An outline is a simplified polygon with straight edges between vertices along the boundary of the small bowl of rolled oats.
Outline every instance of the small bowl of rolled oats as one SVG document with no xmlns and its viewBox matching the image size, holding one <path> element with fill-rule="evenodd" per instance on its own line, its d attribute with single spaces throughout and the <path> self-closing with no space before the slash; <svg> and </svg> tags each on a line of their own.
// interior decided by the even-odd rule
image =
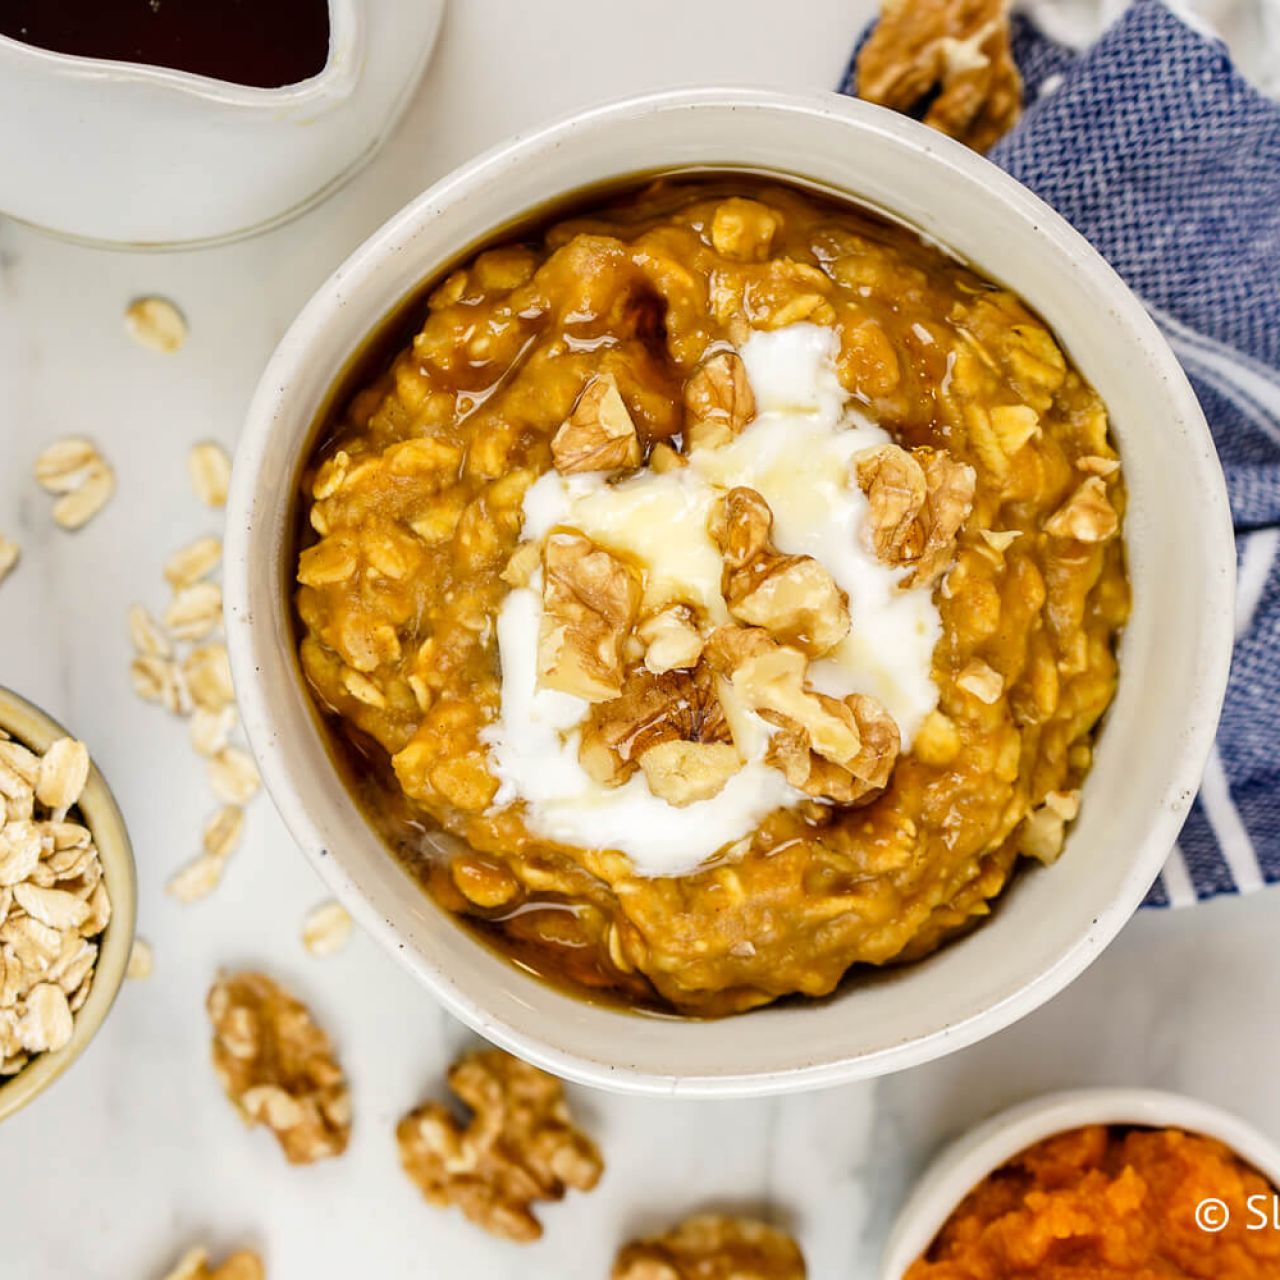
<svg viewBox="0 0 1280 1280">
<path fill-rule="evenodd" d="M 0 1121 L 27 1104 L 62 1074 L 87 1046 L 105 1018 L 124 977 L 133 938 L 136 890 L 132 851 L 121 813 L 85 746 L 45 714 L 13 692 L 0 687 Z"/>
</svg>

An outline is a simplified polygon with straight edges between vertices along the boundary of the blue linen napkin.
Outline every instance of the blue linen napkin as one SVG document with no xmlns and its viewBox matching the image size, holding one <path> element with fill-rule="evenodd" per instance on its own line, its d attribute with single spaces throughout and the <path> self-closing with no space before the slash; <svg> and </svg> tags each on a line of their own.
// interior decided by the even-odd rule
<svg viewBox="0 0 1280 1280">
<path fill-rule="evenodd" d="M 1280 107 L 1242 80 L 1222 43 L 1194 29 L 1158 0 L 1135 0 L 1122 18 L 1081 54 L 1052 42 L 1022 15 L 1014 16 L 1013 52 L 1025 82 L 1025 111 L 1017 127 L 990 151 L 990 158 L 1037 193 L 1087 237 L 1143 300 L 1183 364 L 1201 401 L 1223 463 L 1236 531 L 1239 578 L 1235 653 L 1221 726 L 1200 792 L 1169 861 L 1147 898 L 1148 906 L 1180 905 L 1224 893 L 1242 893 L 1280 880 L 1280 415 Z M 854 93 L 853 64 L 840 90 Z"/>
</svg>

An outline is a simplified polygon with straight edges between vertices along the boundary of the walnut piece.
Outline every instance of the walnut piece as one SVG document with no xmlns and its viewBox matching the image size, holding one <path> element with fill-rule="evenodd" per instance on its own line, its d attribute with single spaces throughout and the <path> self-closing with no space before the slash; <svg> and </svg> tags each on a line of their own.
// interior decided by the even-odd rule
<svg viewBox="0 0 1280 1280">
<path fill-rule="evenodd" d="M 289 1163 L 302 1164 L 343 1153 L 349 1140 L 352 1119 L 350 1099 L 345 1078 L 326 1033 L 316 1025 L 307 1007 L 265 974 L 249 971 L 220 976 L 208 994 L 207 1009 L 214 1031 L 212 1050 L 214 1066 L 229 1099 L 236 1105 L 247 1125 L 262 1123 L 272 1129 Z"/>
<path fill-rule="evenodd" d="M 1051 791 L 1044 798 L 1044 802 L 1027 816 L 1018 834 L 1018 847 L 1020 852 L 1049 866 L 1058 859 L 1064 847 L 1066 824 L 1075 818 L 1079 813 L 1080 792 L 1076 790 L 1067 792 Z"/>
<path fill-rule="evenodd" d="M 805 1280 L 807 1273 L 804 1257 L 794 1240 L 783 1231 L 757 1220 L 706 1214 L 690 1217 L 662 1236 L 629 1242 L 619 1253 L 611 1274 L 612 1280 Z"/>
<path fill-rule="evenodd" d="M 639 466 L 642 459 L 641 448 L 636 429 L 612 374 L 604 373 L 593 377 L 581 394 L 573 410 L 555 434 L 551 444 L 554 466 L 562 474 L 619 470 Z"/>
<path fill-rule="evenodd" d="M 984 153 L 1016 123 L 1021 109 L 1022 83 L 1010 49 L 1010 31 L 1006 0 L 884 0 L 879 21 L 857 57 L 857 94 L 861 98 L 922 119 L 924 123 Z"/>
<path fill-rule="evenodd" d="M 853 716 L 858 729 L 860 742 L 858 752 L 842 762 L 827 759 L 813 750 L 809 733 L 789 717 L 766 711 L 762 714 L 777 730 L 772 736 L 766 762 L 782 771 L 791 785 L 811 796 L 847 806 L 868 802 L 878 796 L 887 784 L 900 750 L 900 734 L 896 723 L 878 701 L 867 695 L 849 695 L 843 704 Z"/>
<path fill-rule="evenodd" d="M 733 440 L 755 416 L 756 408 L 754 396 L 743 361 L 735 351 L 720 351 L 706 359 L 694 372 L 685 384 L 683 396 L 685 414 L 683 435 L 686 453 L 700 447 L 716 448 Z"/>
<path fill-rule="evenodd" d="M 448 1074 L 449 1087 L 474 1113 L 464 1128 L 446 1106 L 426 1101 L 401 1119 L 396 1131 L 402 1166 L 430 1203 L 443 1207 L 455 1205 L 473 1222 L 490 1233 L 517 1242 L 531 1242 L 541 1237 L 542 1227 L 532 1210 L 535 1202 L 560 1200 L 568 1187 L 584 1191 L 594 1188 L 604 1169 L 597 1146 L 573 1124 L 559 1080 L 501 1051 L 491 1049 L 472 1053 L 453 1065 Z"/>
<path fill-rule="evenodd" d="M 629 567 L 578 533 L 559 532 L 548 537 L 543 552 L 543 608 L 538 647 L 538 685 L 596 702 L 614 698 L 621 692 L 623 677 L 622 643 L 634 621 L 640 598 L 640 583 Z"/>
<path fill-rule="evenodd" d="M 976 483 L 974 468 L 954 460 L 946 452 L 923 447 L 908 452 L 895 445 L 886 445 L 862 452 L 854 460 L 856 481 L 869 500 L 868 536 L 873 552 L 886 564 L 913 566 L 903 585 L 928 585 L 937 579 L 953 561 L 955 536 L 971 511 Z"/>
<path fill-rule="evenodd" d="M 807 688 L 805 657 L 796 650 L 780 645 L 761 629 L 725 627 L 717 630 L 708 640 L 707 655 L 711 667 L 727 679 L 742 702 L 775 727 L 766 760 L 801 791 L 842 804 L 853 804 L 886 786 L 901 747 L 897 725 L 879 703 L 867 695 L 851 695 L 842 701 Z"/>
<path fill-rule="evenodd" d="M 1119 518 L 1108 498 L 1105 480 L 1095 475 L 1083 481 L 1064 504 L 1045 521 L 1044 529 L 1050 536 L 1071 539 L 1092 544 L 1108 540 L 1118 532 Z"/>
<path fill-rule="evenodd" d="M 642 621 L 636 629 L 636 634 L 645 646 L 644 663 L 647 669 L 656 674 L 682 668 L 691 669 L 696 665 L 703 649 L 703 640 L 690 607 L 675 604 Z"/>
<path fill-rule="evenodd" d="M 238 1250 L 224 1258 L 217 1266 L 211 1265 L 207 1248 L 196 1246 L 186 1252 L 171 1271 L 166 1275 L 165 1280 L 265 1280 L 266 1272 L 260 1256 L 252 1250 Z"/>
<path fill-rule="evenodd" d="M 655 745 L 639 756 L 639 762 L 650 790 L 654 795 L 678 808 L 714 797 L 743 765 L 735 746 L 725 743 L 688 742 L 676 739 Z"/>
<path fill-rule="evenodd" d="M 595 706 L 582 730 L 579 757 L 584 769 L 601 785 L 619 786 L 634 774 L 646 753 L 664 743 L 730 744 L 733 739 L 709 671 L 701 666 L 692 672 L 674 671 L 655 674 L 641 667 L 629 673 L 619 697 Z M 662 758 L 651 767 L 656 778 L 662 769 Z M 646 776 L 652 785 L 653 779 L 646 768 Z"/>
<path fill-rule="evenodd" d="M 808 556 L 782 555 L 771 542 L 773 515 L 765 499 L 754 489 L 739 487 L 730 491 L 719 505 L 711 530 L 725 558 L 722 588 L 730 614 L 747 625 L 764 627 L 780 640 L 816 657 L 828 652 L 847 636 L 851 623 L 847 597 L 821 563 Z"/>
</svg>

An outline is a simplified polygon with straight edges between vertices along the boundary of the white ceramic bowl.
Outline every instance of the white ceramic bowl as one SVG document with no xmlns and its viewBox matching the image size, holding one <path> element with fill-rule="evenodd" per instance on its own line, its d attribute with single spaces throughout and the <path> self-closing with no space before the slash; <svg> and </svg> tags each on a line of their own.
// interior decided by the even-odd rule
<svg viewBox="0 0 1280 1280">
<path fill-rule="evenodd" d="M 1031 1100 L 991 1118 L 941 1151 L 911 1194 L 894 1225 L 883 1254 L 879 1280 L 901 1280 L 909 1267 L 928 1247 L 966 1194 L 989 1174 L 1038 1141 L 1073 1129 L 1094 1124 L 1178 1129 L 1220 1140 L 1275 1185 L 1280 1188 L 1280 1147 L 1244 1121 L 1213 1106 L 1182 1095 L 1151 1090 L 1102 1088 L 1063 1092 Z"/>
<path fill-rule="evenodd" d="M 1020 185 L 968 150 L 904 118 L 834 95 L 710 89 L 652 96 L 599 108 L 505 144 L 439 182 L 368 239 L 309 302 L 279 346 L 254 397 L 236 460 L 228 521 L 226 587 L 230 649 L 246 726 L 268 787 L 294 837 L 355 916 L 456 1014 L 492 1040 L 562 1075 L 608 1088 L 685 1095 L 740 1095 L 795 1090 L 888 1072 L 951 1052 L 1005 1026 L 1055 994 L 1091 961 L 1137 907 L 1167 854 L 1195 792 L 1218 714 L 1229 663 L 1234 554 L 1223 481 L 1206 425 L 1183 372 L 1141 305 L 1082 237 Z M 859 975 L 826 1001 L 788 1002 L 714 1023 L 638 1016 L 573 999 L 519 971 L 458 927 L 421 892 L 374 835 L 336 775 L 295 665 L 289 616 L 291 504 L 300 455 L 334 378 L 378 323 L 440 267 L 519 214 L 557 195 L 623 175 L 700 166 L 726 166 L 800 177 L 892 212 L 1013 287 L 1044 316 L 1110 407 L 1130 486 L 1126 529 L 1135 601 L 1122 646 L 1123 673 L 1067 851 L 1056 867 L 1017 876 L 989 922 L 939 954 L 908 968 Z"/>
<path fill-rule="evenodd" d="M 5 121 L 4 163 L 0 167 L 0 212 L 66 236 L 139 248 L 212 243 L 265 229 L 305 210 L 340 185 L 375 153 L 405 108 L 435 41 L 445 0 L 330 0 L 330 49 L 325 68 L 306 82 L 270 89 L 228 83 L 168 68 L 59 54 L 0 35 L 0 120 Z"/>
</svg>

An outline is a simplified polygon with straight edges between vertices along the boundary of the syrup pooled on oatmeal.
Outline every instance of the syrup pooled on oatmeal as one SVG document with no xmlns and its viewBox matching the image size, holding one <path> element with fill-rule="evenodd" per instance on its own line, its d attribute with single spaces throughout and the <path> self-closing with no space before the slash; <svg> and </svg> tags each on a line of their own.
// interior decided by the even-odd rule
<svg viewBox="0 0 1280 1280">
<path fill-rule="evenodd" d="M 330 30 L 327 0 L 179 0 L 8 0 L 0 6 L 0 34 L 53 52 L 169 68 L 251 87 L 274 88 L 294 84 L 319 74 L 328 60 Z"/>
</svg>

